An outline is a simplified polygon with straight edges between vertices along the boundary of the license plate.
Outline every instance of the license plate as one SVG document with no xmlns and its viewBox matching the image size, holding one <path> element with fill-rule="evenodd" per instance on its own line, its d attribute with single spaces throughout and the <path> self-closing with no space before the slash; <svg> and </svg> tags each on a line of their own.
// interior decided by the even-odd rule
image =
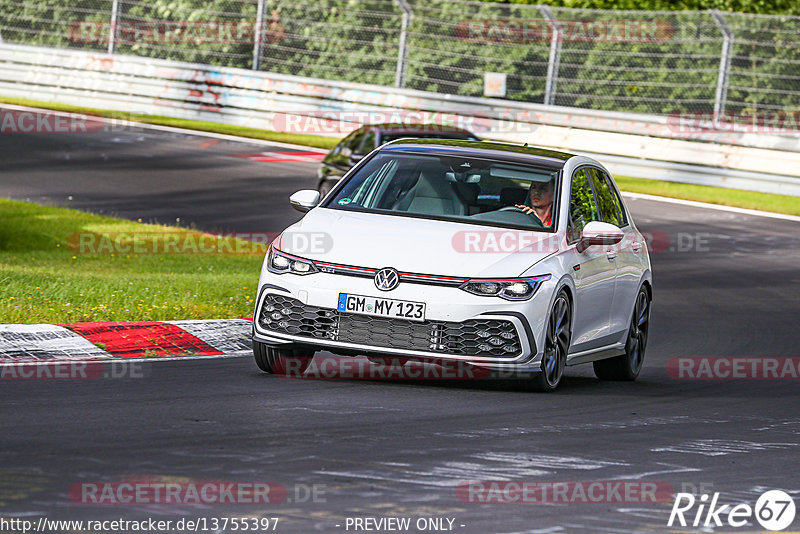
<svg viewBox="0 0 800 534">
<path fill-rule="evenodd" d="M 398 300 L 340 293 L 338 300 L 338 305 L 337 309 L 342 312 L 384 317 L 393 318 L 398 318 L 416 321 L 425 321 L 425 303 Z"/>
</svg>

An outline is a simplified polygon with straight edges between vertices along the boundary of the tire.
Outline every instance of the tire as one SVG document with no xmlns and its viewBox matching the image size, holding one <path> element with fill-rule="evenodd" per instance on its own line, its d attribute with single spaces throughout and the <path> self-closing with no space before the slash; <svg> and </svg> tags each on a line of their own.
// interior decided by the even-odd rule
<svg viewBox="0 0 800 534">
<path fill-rule="evenodd" d="M 601 380 L 626 381 L 634 381 L 639 375 L 644 359 L 648 336 L 650 311 L 650 298 L 647 290 L 643 286 L 637 295 L 632 316 L 625 347 L 625 354 L 617 357 L 597 361 L 593 363 L 595 375 Z"/>
<path fill-rule="evenodd" d="M 263 372 L 282 376 L 286 375 L 297 378 L 303 374 L 310 364 L 314 351 L 306 349 L 285 349 L 272 347 L 260 342 L 253 341 L 253 353 L 256 364 Z"/>
<path fill-rule="evenodd" d="M 544 353 L 541 370 L 534 378 L 528 379 L 529 385 L 532 390 L 542 392 L 550 392 L 556 390 L 562 379 L 571 342 L 572 311 L 569 299 L 563 290 L 558 293 L 553 305 L 547 321 Z"/>
</svg>

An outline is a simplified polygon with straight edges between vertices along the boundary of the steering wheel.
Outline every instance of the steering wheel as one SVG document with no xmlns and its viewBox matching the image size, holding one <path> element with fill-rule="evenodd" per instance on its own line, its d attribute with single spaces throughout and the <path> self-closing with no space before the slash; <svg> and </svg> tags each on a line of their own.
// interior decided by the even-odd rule
<svg viewBox="0 0 800 534">
<path fill-rule="evenodd" d="M 472 216 L 477 218 L 489 220 L 494 220 L 497 222 L 501 222 L 501 221 L 514 224 L 518 224 L 540 228 L 544 228 L 540 220 L 534 214 L 526 214 L 520 209 L 513 206 L 507 206 L 497 210 L 483 213 L 484 217 L 480 217 Z M 496 219 L 492 219 L 490 214 L 504 212 L 504 215 Z"/>
</svg>

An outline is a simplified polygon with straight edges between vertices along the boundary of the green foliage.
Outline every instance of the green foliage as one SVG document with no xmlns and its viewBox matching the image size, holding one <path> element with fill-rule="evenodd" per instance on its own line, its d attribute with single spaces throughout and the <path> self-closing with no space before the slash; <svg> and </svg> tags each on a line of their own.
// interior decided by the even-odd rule
<svg viewBox="0 0 800 534">
<path fill-rule="evenodd" d="M 123 2 L 120 17 L 120 42 L 117 47 L 118 53 L 236 67 L 249 67 L 252 60 L 254 22 L 256 18 L 256 3 L 245 0 L 148 0 L 133 2 Z M 169 22 L 179 23 L 169 27 Z M 137 26 L 143 30 L 137 34 Z"/>
<path fill-rule="evenodd" d="M 42 46 L 51 46 L 65 48 L 77 48 L 104 49 L 105 45 L 94 42 L 81 42 L 70 38 L 70 32 L 74 30 L 80 22 L 95 22 L 99 25 L 109 20 L 112 0 L 41 0 L 34 2 L 22 2 L 14 0 L 0 0 L 0 33 L 4 42 L 19 43 Z"/>
<path fill-rule="evenodd" d="M 797 19 L 787 19 L 746 15 L 733 15 L 728 17 L 728 22 L 735 36 L 728 95 L 729 109 L 740 111 L 785 109 L 796 110 L 800 107 L 800 93 L 797 89 L 800 78 L 800 40 L 798 40 L 798 28 L 800 24 Z"/>
<path fill-rule="evenodd" d="M 554 6 L 560 6 L 573 8 L 619 10 L 633 10 L 674 11 L 699 10 L 717 9 L 723 11 L 764 14 L 781 14 L 800 15 L 800 5 L 794 0 L 552 0 L 545 3 Z M 531 4 L 544 3 L 533 0 L 508 0 L 513 4 Z M 499 0 L 484 0 L 483 1 L 494 2 Z"/>
<path fill-rule="evenodd" d="M 572 241 L 579 238 L 581 232 L 585 226 L 590 222 L 599 220 L 599 213 L 592 192 L 586 168 L 577 172 L 572 179 L 570 198 L 570 224 L 568 230 L 568 240 Z"/>
<path fill-rule="evenodd" d="M 560 25 L 562 37 L 554 104 L 563 106 L 662 114 L 683 111 L 709 112 L 713 110 L 724 35 L 709 12 L 688 12 L 602 11 L 583 7 L 610 7 L 601 3 L 565 2 L 570 8 L 551 7 Z M 491 3 L 479 4 L 456 3 L 445 0 L 414 1 L 414 21 L 410 27 L 407 88 L 482 97 L 484 72 L 507 73 L 507 99 L 543 103 L 552 31 L 540 10 L 534 6 Z M 798 19 L 734 14 L 723 15 L 735 34 L 728 100 L 732 111 L 750 111 L 763 107 L 767 109 L 796 109 L 800 102 L 800 93 L 793 87 L 800 78 Z"/>
<path fill-rule="evenodd" d="M 262 69 L 288 74 L 383 85 L 393 85 L 397 61 L 397 45 L 401 25 L 399 8 L 393 0 L 268 0 L 268 10 L 274 25 L 279 23 L 284 33 L 276 35 L 272 42 L 265 44 L 262 59 Z"/>
<path fill-rule="evenodd" d="M 800 4 L 795 0 L 558 0 L 548 3 L 564 29 L 554 104 L 563 106 L 665 114 L 677 111 L 710 111 L 714 106 L 723 36 L 707 9 L 721 9 L 735 36 L 728 94 L 729 111 L 793 110 L 800 106 L 800 93 L 795 89 L 800 78 L 800 19 L 751 14 L 800 15 Z M 506 73 L 508 100 L 543 103 L 550 50 L 550 29 L 535 0 L 506 3 L 441 0 L 410 0 L 413 12 L 407 40 L 405 88 L 451 94 L 482 97 L 485 72 Z M 402 13 L 396 0 L 267 0 L 261 69 L 279 73 L 390 86 L 395 84 Z M 127 0 L 121 3 L 119 53 L 251 69 L 257 0 Z M 111 0 L 41 0 L 37 2 L 0 1 L 0 31 L 3 41 L 60 47 L 106 50 Z M 593 28 L 601 33 L 585 39 L 581 33 Z M 507 33 L 515 27 L 526 27 L 527 34 Z M 616 36 L 633 27 L 634 38 Z M 164 30 L 172 22 L 177 28 Z"/>
</svg>

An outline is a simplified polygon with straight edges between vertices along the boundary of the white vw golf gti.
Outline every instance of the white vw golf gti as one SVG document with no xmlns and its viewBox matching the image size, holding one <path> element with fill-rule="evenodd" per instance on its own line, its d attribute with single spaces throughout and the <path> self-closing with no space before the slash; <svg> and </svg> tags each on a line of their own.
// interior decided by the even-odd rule
<svg viewBox="0 0 800 534">
<path fill-rule="evenodd" d="M 599 379 L 635 380 L 641 368 L 647 343 L 652 292 L 651 268 L 647 248 L 606 168 L 590 158 L 530 147 L 479 141 L 404 139 L 382 146 L 358 163 L 321 202 L 317 191 L 305 190 L 293 194 L 289 202 L 306 216 L 285 230 L 269 248 L 261 272 L 254 318 L 253 350 L 256 362 L 264 372 L 283 373 L 290 362 L 307 365 L 316 350 L 347 356 L 364 355 L 377 362 L 388 357 L 442 364 L 455 362 L 521 377 L 535 390 L 550 391 L 559 386 L 565 366 L 591 362 Z"/>
</svg>

